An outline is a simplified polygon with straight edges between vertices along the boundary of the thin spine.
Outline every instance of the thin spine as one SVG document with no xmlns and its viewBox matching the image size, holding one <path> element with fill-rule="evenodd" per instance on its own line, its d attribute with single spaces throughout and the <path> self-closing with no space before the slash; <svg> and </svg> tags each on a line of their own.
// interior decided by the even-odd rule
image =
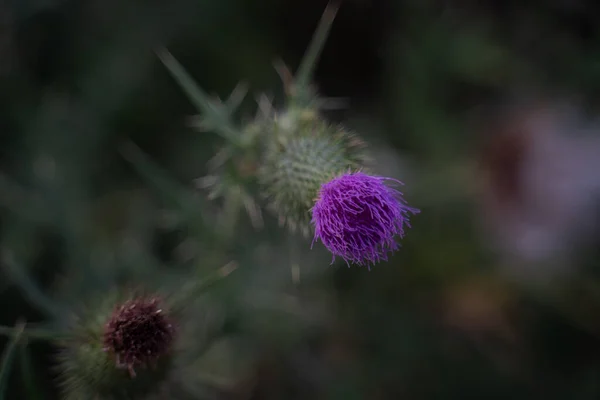
<svg viewBox="0 0 600 400">
<path fill-rule="evenodd" d="M 312 77 L 314 70 L 322 52 L 333 22 L 339 8 L 338 4 L 329 3 L 322 16 L 316 31 L 308 48 L 302 60 L 295 77 L 295 84 L 299 87 L 303 88 L 307 87 L 312 79 Z"/>
</svg>

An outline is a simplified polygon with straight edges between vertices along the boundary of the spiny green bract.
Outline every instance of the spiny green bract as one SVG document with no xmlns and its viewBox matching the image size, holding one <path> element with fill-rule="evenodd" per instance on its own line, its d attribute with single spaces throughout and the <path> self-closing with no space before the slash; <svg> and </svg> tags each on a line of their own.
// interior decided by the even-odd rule
<svg viewBox="0 0 600 400">
<path fill-rule="evenodd" d="M 254 194 L 257 181 L 262 187 L 263 194 L 270 199 L 269 207 L 278 215 L 280 220 L 294 231 L 298 228 L 308 235 L 310 224 L 309 211 L 320 184 L 326 179 L 350 169 L 362 169 L 362 156 L 359 150 L 359 142 L 341 129 L 329 126 L 317 118 L 317 111 L 326 108 L 328 101 L 319 97 L 310 83 L 316 64 L 324 45 L 337 11 L 337 6 L 330 4 L 326 8 L 295 76 L 282 64 L 278 64 L 278 71 L 283 81 L 286 97 L 285 108 L 282 113 L 272 113 L 272 103 L 265 94 L 259 98 L 259 112 L 255 120 L 241 128 L 231 119 L 246 93 L 240 85 L 225 102 L 212 99 L 199 87 L 176 59 L 165 49 L 158 50 L 157 54 L 200 113 L 194 125 L 202 131 L 211 130 L 222 136 L 228 142 L 211 162 L 209 174 L 197 180 L 198 187 L 209 191 L 209 199 L 223 199 L 223 210 L 216 225 L 229 237 L 234 230 L 240 210 L 245 208 L 254 226 L 258 228 L 262 225 L 262 212 Z M 266 148 L 266 154 L 260 154 Z"/>
<path fill-rule="evenodd" d="M 263 194 L 267 199 L 269 208 L 278 218 L 282 225 L 286 225 L 293 232 L 299 229 L 305 236 L 310 233 L 310 212 L 322 184 L 337 175 L 352 170 L 363 169 L 367 160 L 362 142 L 356 137 L 346 131 L 341 127 L 332 125 L 320 118 L 315 111 L 308 109 L 298 110 L 293 109 L 273 118 L 269 136 L 265 141 L 265 149 L 258 176 Z"/>
<path fill-rule="evenodd" d="M 169 348 L 152 362 L 148 365 L 138 366 L 135 371 L 135 377 L 130 369 L 119 366 L 119 362 L 111 352 L 106 349 L 105 337 L 108 322 L 114 317 L 115 308 L 132 300 L 132 297 L 113 294 L 81 314 L 73 321 L 69 337 L 62 340 L 60 344 L 61 350 L 58 359 L 59 363 L 58 368 L 60 375 L 64 398 L 70 400 L 93 399 L 103 400 L 120 399 L 149 399 L 161 392 L 174 370 L 173 355 L 171 351 L 173 343 L 169 343 Z"/>
<path fill-rule="evenodd" d="M 262 227 L 263 221 L 262 212 L 253 189 L 256 185 L 256 171 L 260 157 L 264 121 L 258 119 L 244 127 L 240 136 L 242 145 L 238 146 L 227 142 L 208 163 L 209 172 L 206 176 L 196 179 L 196 187 L 208 191 L 208 198 L 212 200 L 221 199 L 223 203 L 223 210 L 220 215 L 219 228 L 228 231 L 233 231 L 237 222 L 237 214 L 244 208 L 249 217 L 253 227 L 258 229 Z"/>
</svg>

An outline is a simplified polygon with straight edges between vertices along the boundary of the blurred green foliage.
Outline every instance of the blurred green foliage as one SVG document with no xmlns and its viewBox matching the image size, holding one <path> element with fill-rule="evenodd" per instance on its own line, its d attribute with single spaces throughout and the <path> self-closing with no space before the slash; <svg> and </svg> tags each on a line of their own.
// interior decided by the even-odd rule
<svg viewBox="0 0 600 400">
<path fill-rule="evenodd" d="M 370 271 L 338 263 L 329 267 L 330 255 L 319 246 L 310 251 L 310 240 L 289 236 L 269 217 L 260 233 L 246 219 L 235 231 L 235 240 L 224 241 L 211 221 L 220 206 L 194 187 L 193 180 L 207 174 L 207 162 L 223 142 L 217 135 L 193 131 L 187 122 L 196 111 L 153 52 L 166 45 L 203 89 L 224 99 L 241 80 L 249 84 L 251 94 L 272 93 L 276 107 L 283 101 L 282 87 L 272 63 L 281 58 L 295 71 L 327 1 L 157 0 L 135 1 L 8 0 L 0 4 L 0 235 L 3 259 L 0 271 L 1 325 L 12 326 L 20 319 L 28 324 L 65 319 L 82 304 L 118 285 L 139 285 L 176 291 L 182 279 L 195 279 L 234 261 L 240 267 L 198 303 L 194 332 L 205 330 L 206 356 L 193 361 L 198 375 L 179 377 L 186 382 L 202 381 L 202 398 L 277 399 L 422 399 L 485 398 L 596 400 L 600 394 L 599 302 L 593 283 L 597 253 L 586 256 L 592 273 L 549 294 L 506 281 L 495 273 L 496 261 L 476 227 L 468 169 L 481 134 L 469 128 L 480 107 L 523 93 L 576 94 L 590 110 L 597 104 L 600 85 L 600 34 L 596 21 L 600 6 L 591 0 L 534 2 L 449 0 L 343 1 L 314 80 L 323 95 L 348 98 L 347 108 L 326 114 L 333 121 L 342 121 L 368 141 L 376 158 L 405 182 L 407 199 L 422 211 L 395 257 Z M 25 347 L 8 334 L 2 360 L 18 367 L 0 370 L 0 399 L 58 399 L 54 347 L 38 340 Z M 247 121 L 257 111 L 251 96 L 242 104 L 237 117 Z M 123 154 L 123 143 L 134 142 L 141 150 Z"/>
</svg>

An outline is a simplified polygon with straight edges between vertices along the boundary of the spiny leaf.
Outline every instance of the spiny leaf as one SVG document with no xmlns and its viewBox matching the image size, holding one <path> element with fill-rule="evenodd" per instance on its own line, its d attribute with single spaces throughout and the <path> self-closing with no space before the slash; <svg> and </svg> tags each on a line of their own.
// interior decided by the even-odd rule
<svg viewBox="0 0 600 400">
<path fill-rule="evenodd" d="M 243 101 L 246 96 L 248 92 L 248 85 L 242 82 L 237 85 L 224 103 L 230 115 L 233 115 L 237 110 Z"/>
<path fill-rule="evenodd" d="M 140 149 L 134 144 L 130 142 L 126 142 L 121 148 L 121 152 L 123 156 L 151 186 L 153 186 L 168 203 L 177 210 L 181 212 L 186 216 L 190 229 L 199 234 L 204 235 L 208 232 L 214 231 L 208 228 L 210 222 L 206 221 L 206 217 L 201 211 L 204 206 L 202 199 L 196 197 L 186 189 L 173 180 Z"/>
<path fill-rule="evenodd" d="M 315 68 L 325 43 L 338 10 L 339 6 L 329 3 L 323 14 L 318 27 L 313 37 L 310 45 L 302 60 L 294 80 L 298 90 L 305 90 L 310 83 Z"/>
<path fill-rule="evenodd" d="M 201 126 L 205 129 L 213 129 L 229 141 L 235 144 L 239 143 L 239 138 L 241 134 L 234 126 L 230 118 L 231 114 L 230 105 L 225 105 L 220 102 L 213 101 L 208 94 L 201 89 L 178 61 L 165 49 L 158 49 L 157 55 L 176 81 L 185 92 L 189 98 L 201 113 Z M 235 103 L 239 94 L 234 90 L 232 103 Z"/>
</svg>

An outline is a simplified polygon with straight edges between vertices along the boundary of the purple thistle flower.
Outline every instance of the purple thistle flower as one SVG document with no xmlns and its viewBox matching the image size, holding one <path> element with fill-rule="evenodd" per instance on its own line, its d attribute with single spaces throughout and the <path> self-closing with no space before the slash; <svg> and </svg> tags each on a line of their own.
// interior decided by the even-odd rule
<svg viewBox="0 0 600 400">
<path fill-rule="evenodd" d="M 312 211 L 312 222 L 316 228 L 313 243 L 319 239 L 333 255 L 332 264 L 336 256 L 340 256 L 348 263 L 370 266 L 381 261 L 387 261 L 388 253 L 395 251 L 400 247 L 396 239 L 404 237 L 404 228 L 409 226 L 409 213 L 417 214 L 420 210 L 406 206 L 402 193 L 391 187 L 386 185 L 385 181 L 401 182 L 391 178 L 372 176 L 359 172 L 339 176 L 322 185 L 317 199 Z"/>
</svg>

